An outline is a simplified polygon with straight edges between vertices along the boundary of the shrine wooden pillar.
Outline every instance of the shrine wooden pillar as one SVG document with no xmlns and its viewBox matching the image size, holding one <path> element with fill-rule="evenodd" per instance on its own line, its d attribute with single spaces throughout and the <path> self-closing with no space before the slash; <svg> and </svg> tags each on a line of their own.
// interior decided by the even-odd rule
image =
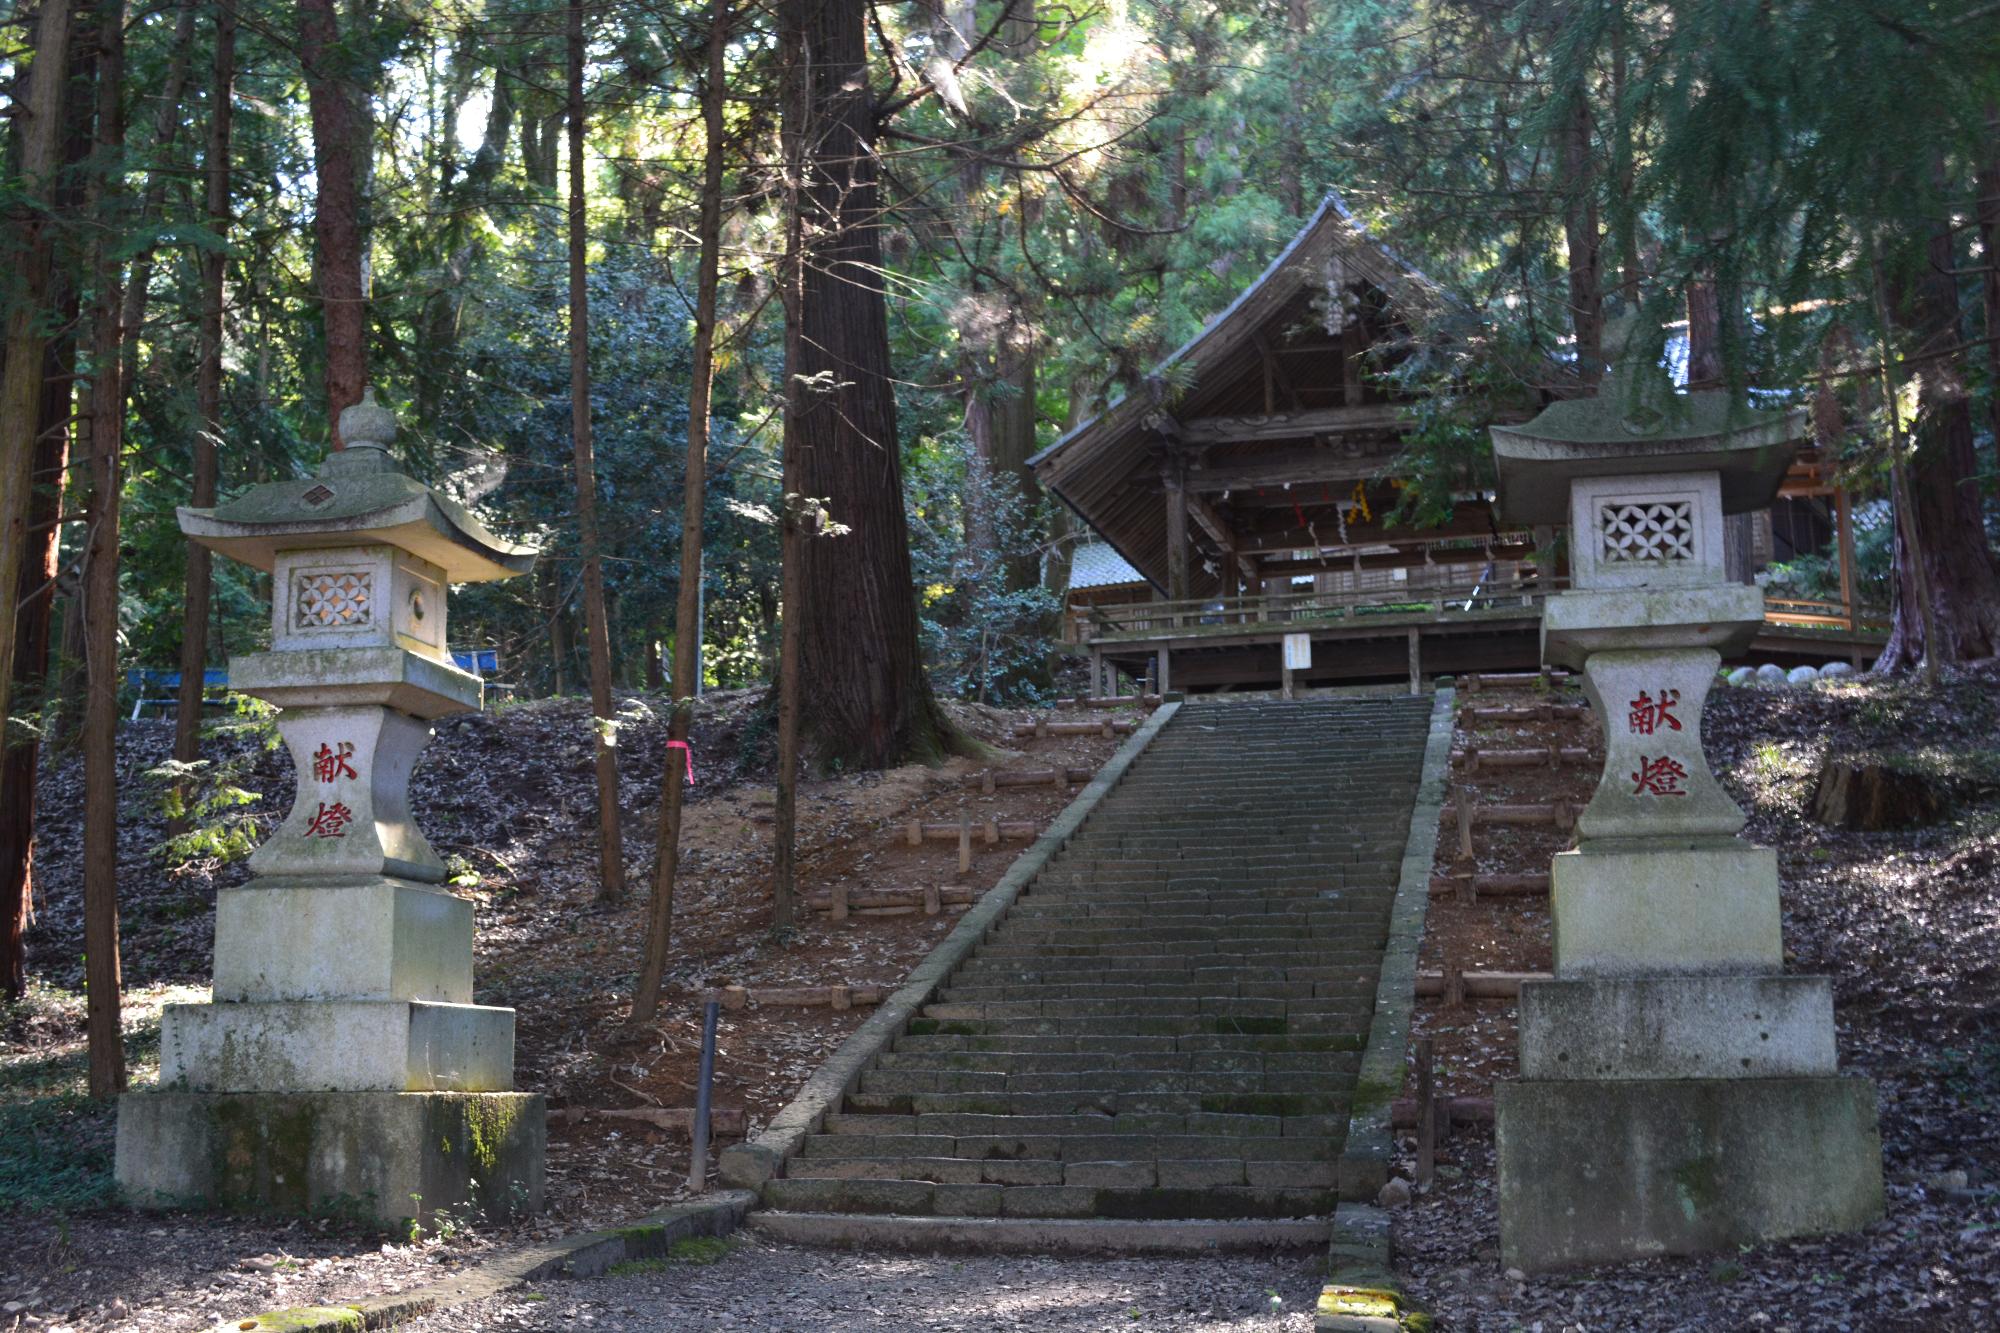
<svg viewBox="0 0 2000 1333">
<path fill-rule="evenodd" d="M 1169 601 L 1179 603 L 1189 599 L 1189 557 L 1188 512 L 1184 472 L 1176 461 L 1163 470 L 1163 487 L 1166 507 L 1165 522 Z M 1177 614 L 1173 623 L 1180 624 Z"/>
</svg>

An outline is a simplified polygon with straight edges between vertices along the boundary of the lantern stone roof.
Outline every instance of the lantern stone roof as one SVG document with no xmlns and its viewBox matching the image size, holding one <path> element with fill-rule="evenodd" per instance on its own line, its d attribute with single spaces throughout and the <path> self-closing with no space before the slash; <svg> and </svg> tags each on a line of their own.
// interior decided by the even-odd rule
<svg viewBox="0 0 2000 1333">
<path fill-rule="evenodd" d="M 1556 401 L 1527 423 L 1490 427 L 1498 476 L 1501 521 L 1524 524 L 1558 524 L 1568 521 L 1570 482 L 1578 477 L 1713 471 L 1721 474 L 1723 510 L 1731 514 L 1769 507 L 1795 457 L 1795 442 L 1807 437 L 1806 413 L 1800 408 L 1756 408 L 1723 390 L 1677 392 L 1667 369 L 1635 337 L 1637 326 L 1628 320 L 1606 330 L 1606 344 L 1625 348 L 1592 397 Z"/>
<path fill-rule="evenodd" d="M 361 403 L 344 410 L 339 423 L 347 448 L 332 452 L 314 477 L 259 484 L 215 508 L 179 508 L 181 530 L 202 545 L 269 573 L 278 551 L 372 544 L 392 545 L 443 569 L 448 583 L 484 582 L 514 577 L 530 569 L 539 550 L 495 536 L 464 507 L 404 473 L 386 450 L 395 430 L 393 414 L 376 404 L 370 388 Z"/>
</svg>

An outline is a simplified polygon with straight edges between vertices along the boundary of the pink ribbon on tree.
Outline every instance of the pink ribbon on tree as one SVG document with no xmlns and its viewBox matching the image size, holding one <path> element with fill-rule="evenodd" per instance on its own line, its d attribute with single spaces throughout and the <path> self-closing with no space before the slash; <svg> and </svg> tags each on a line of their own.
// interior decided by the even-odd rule
<svg viewBox="0 0 2000 1333">
<path fill-rule="evenodd" d="M 686 783 L 691 786 L 695 784 L 695 776 L 692 764 L 692 754 L 689 742 L 676 740 L 669 740 L 666 747 L 671 751 L 677 749 L 683 752 L 686 763 Z"/>
</svg>

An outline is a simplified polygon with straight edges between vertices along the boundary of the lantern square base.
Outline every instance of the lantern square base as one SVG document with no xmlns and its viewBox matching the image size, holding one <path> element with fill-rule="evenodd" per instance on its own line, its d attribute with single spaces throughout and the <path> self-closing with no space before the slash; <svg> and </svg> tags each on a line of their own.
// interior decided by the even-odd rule
<svg viewBox="0 0 2000 1333">
<path fill-rule="evenodd" d="M 1856 1230 L 1881 1217 L 1884 1205 L 1881 1146 L 1874 1085 L 1864 1078 L 1814 1078 L 1500 1082 L 1495 1092 L 1502 1264 L 1528 1271 L 1548 1271 L 1656 1255 L 1712 1252 L 1786 1237 Z"/>
<path fill-rule="evenodd" d="M 494 1221 L 539 1211 L 543 1199 L 546 1128 L 542 1096 L 523 1093 L 206 1093 L 142 1090 L 120 1098 L 116 1145 L 116 1181 L 131 1204 L 155 1208 L 216 1207 L 234 1211 L 345 1215 L 394 1227 L 448 1211 L 475 1210 Z"/>
<path fill-rule="evenodd" d="M 1554 856 L 1550 865 L 1556 977 L 1781 972 L 1783 966 L 1778 873 L 1774 851 L 1735 839 L 1637 839 L 1591 844 Z"/>
<path fill-rule="evenodd" d="M 218 892 L 213 994 L 218 1002 L 297 1000 L 410 1000 L 462 1004 L 472 1001 L 473 904 L 433 886 L 378 875 L 329 880 L 299 876 L 259 876 L 244 885 Z"/>
<path fill-rule="evenodd" d="M 1574 1080 L 1823 1077 L 1838 1072 L 1831 986 L 1826 976 L 1684 976 L 1535 981 L 1522 984 L 1519 1000 L 1519 1068 L 1527 1080 Z"/>
<path fill-rule="evenodd" d="M 508 1008 L 414 1002 L 336 1001 L 166 1005 L 161 1022 L 161 1085 L 193 1091 L 235 1092 L 348 1091 L 503 1091 L 513 1088 L 514 1011 Z"/>
</svg>

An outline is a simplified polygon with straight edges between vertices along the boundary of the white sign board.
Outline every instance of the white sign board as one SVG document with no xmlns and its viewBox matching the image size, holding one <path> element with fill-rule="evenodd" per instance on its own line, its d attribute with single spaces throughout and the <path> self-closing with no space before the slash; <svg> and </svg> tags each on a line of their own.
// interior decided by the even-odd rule
<svg viewBox="0 0 2000 1333">
<path fill-rule="evenodd" d="M 1283 641 L 1283 665 L 1286 670 L 1297 671 L 1310 669 L 1312 662 L 1312 643 L 1309 635 L 1304 633 L 1285 634 Z"/>
</svg>

